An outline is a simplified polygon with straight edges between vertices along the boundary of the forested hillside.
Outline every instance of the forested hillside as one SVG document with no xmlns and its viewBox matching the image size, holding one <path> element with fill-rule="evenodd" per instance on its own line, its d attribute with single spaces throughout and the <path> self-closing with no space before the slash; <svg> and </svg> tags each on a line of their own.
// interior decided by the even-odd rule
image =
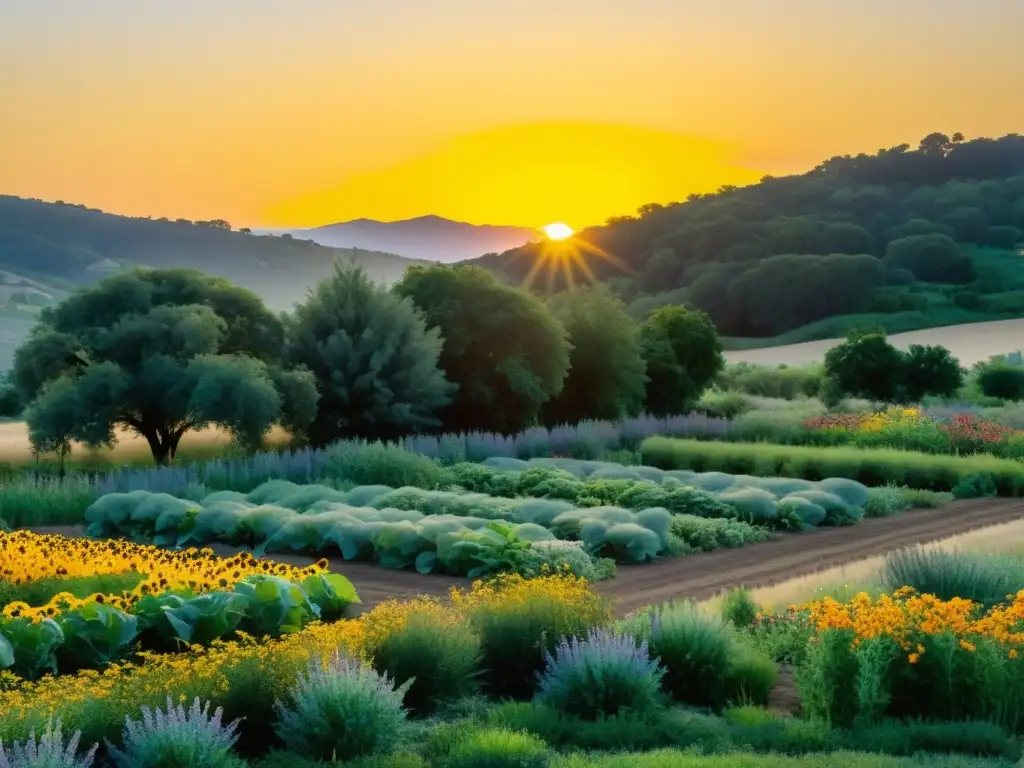
<svg viewBox="0 0 1024 768">
<path fill-rule="evenodd" d="M 223 277 L 259 293 L 271 307 L 284 310 L 303 297 L 310 286 L 332 273 L 334 261 L 355 258 L 373 279 L 394 282 L 412 262 L 394 255 L 370 251 L 329 248 L 295 238 L 252 235 L 247 230 L 233 231 L 225 220 L 199 221 L 135 218 L 109 214 L 80 205 L 52 203 L 0 195 L 0 269 L 45 280 L 56 278 L 75 284 L 89 283 L 126 265 L 139 265 L 157 268 L 190 267 Z"/>
<path fill-rule="evenodd" d="M 851 325 L 883 325 L 892 331 L 1024 315 L 1024 273 L 1021 250 L 1024 238 L 1024 136 L 966 140 L 960 135 L 931 134 L 915 150 L 904 144 L 869 155 L 833 157 L 806 174 L 781 178 L 765 177 L 760 184 L 690 197 L 683 203 L 644 205 L 635 216 L 619 218 L 581 232 L 575 240 L 594 275 L 630 304 L 630 312 L 639 319 L 661 305 L 685 303 L 707 311 L 725 336 L 794 341 L 842 335 Z M 546 244 L 538 243 L 478 260 L 513 281 L 524 281 Z M 556 290 L 566 285 L 560 267 L 554 281 Z"/>
<path fill-rule="evenodd" d="M 90 284 L 131 264 L 157 268 L 190 267 L 224 277 L 259 294 L 273 310 L 285 310 L 304 297 L 311 286 L 332 273 L 334 262 L 354 259 L 374 281 L 395 282 L 414 261 L 390 254 L 361 250 L 329 248 L 294 238 L 253 235 L 245 230 L 232 231 L 228 222 L 217 220 L 200 222 L 125 217 L 62 202 L 52 203 L 0 195 L 0 371 L 9 368 L 13 351 L 36 322 L 39 309 L 63 298 L 78 285 Z"/>
</svg>

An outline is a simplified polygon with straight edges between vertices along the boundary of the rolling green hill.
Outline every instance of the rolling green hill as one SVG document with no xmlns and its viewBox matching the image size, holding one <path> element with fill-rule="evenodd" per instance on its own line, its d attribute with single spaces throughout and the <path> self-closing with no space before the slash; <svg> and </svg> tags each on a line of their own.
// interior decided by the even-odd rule
<svg viewBox="0 0 1024 768">
<path fill-rule="evenodd" d="M 732 347 L 748 347 L 842 336 L 851 327 L 883 325 L 893 332 L 944 325 L 1024 316 L 1024 135 L 966 141 L 959 135 L 931 134 L 915 150 L 904 144 L 869 155 L 833 157 L 805 174 L 781 178 L 765 177 L 759 184 L 689 197 L 685 203 L 642 206 L 635 216 L 618 218 L 579 233 L 574 240 L 590 271 L 629 304 L 631 314 L 639 319 L 666 304 L 687 304 L 707 311 Z M 552 245 L 541 242 L 475 260 L 515 282 L 523 282 Z M 559 258 L 547 260 L 555 265 L 550 285 L 557 291 L 566 285 Z M 548 286 L 549 277 L 537 277 L 536 286 Z M 586 279 L 581 269 L 574 279 Z"/>
<path fill-rule="evenodd" d="M 62 202 L 56 203 L 0 195 L 0 370 L 8 369 L 13 350 L 32 326 L 38 308 L 61 299 L 77 286 L 91 283 L 110 273 L 134 265 L 158 268 L 190 267 L 224 277 L 261 295 L 271 308 L 284 311 L 303 298 L 310 286 L 330 273 L 336 260 L 356 259 L 375 281 L 394 282 L 411 264 L 422 263 L 390 254 L 364 250 L 329 248 L 295 238 L 254 235 L 244 231 L 232 231 L 226 221 L 195 222 L 125 217 Z"/>
</svg>

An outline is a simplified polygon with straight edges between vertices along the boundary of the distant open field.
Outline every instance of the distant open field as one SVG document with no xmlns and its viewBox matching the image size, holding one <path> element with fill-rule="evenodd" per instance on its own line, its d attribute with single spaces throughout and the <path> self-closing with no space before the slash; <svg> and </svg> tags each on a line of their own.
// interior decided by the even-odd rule
<svg viewBox="0 0 1024 768">
<path fill-rule="evenodd" d="M 134 433 L 119 431 L 117 443 L 113 449 L 92 449 L 78 444 L 74 445 L 69 462 L 71 466 L 88 466 L 92 468 L 112 467 L 128 464 L 143 464 L 152 463 L 150 450 L 145 440 Z M 0 464 L 23 466 L 32 464 L 34 460 L 28 434 L 27 425 L 23 422 L 0 423 Z M 198 432 L 188 432 L 182 440 L 178 453 L 178 460 L 209 458 L 223 452 L 230 442 L 230 436 L 216 428 Z M 287 440 L 287 435 L 275 427 L 268 437 L 268 443 L 279 443 Z M 48 464 L 55 460 L 51 457 L 44 457 Z"/>
<path fill-rule="evenodd" d="M 1024 319 L 1014 319 L 934 328 L 891 335 L 889 340 L 898 348 L 905 349 L 914 344 L 946 346 L 961 363 L 968 367 L 987 360 L 991 357 L 1024 348 Z M 766 365 L 799 365 L 821 362 L 828 349 L 839 343 L 842 339 L 830 339 L 768 348 L 727 351 L 725 357 L 729 363 L 743 362 Z"/>
</svg>

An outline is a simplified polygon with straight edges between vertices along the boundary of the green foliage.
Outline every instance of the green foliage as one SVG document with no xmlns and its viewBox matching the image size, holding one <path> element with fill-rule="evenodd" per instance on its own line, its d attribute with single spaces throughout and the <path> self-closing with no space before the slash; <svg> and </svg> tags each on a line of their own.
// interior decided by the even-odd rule
<svg viewBox="0 0 1024 768">
<path fill-rule="evenodd" d="M 988 608 L 1007 601 L 1008 597 L 1024 587 L 1024 564 L 1015 559 L 938 550 L 928 550 L 919 547 L 895 551 L 887 555 L 881 573 L 883 583 L 889 592 L 907 586 L 925 594 L 931 594 L 942 600 L 949 600 L 958 597 L 970 600 Z"/>
<path fill-rule="evenodd" d="M 274 729 L 287 747 L 297 754 L 321 760 L 336 758 L 347 760 L 385 750 L 396 742 L 406 729 L 405 712 L 402 708 L 402 700 L 411 682 L 396 689 L 391 681 L 370 668 L 336 655 L 325 660 L 314 659 L 306 672 L 301 675 L 286 699 L 277 705 L 278 720 Z"/>
<path fill-rule="evenodd" d="M 357 445 L 346 443 L 331 447 L 325 472 L 325 478 L 367 486 L 378 485 L 399 488 L 410 486 L 429 489 L 439 486 L 442 478 L 442 470 L 433 460 L 395 445 L 380 443 Z"/>
<path fill-rule="evenodd" d="M 983 394 L 987 397 L 1016 402 L 1024 400 L 1024 368 L 997 364 L 989 364 L 981 367 L 977 374 L 977 384 Z"/>
<path fill-rule="evenodd" d="M 747 544 L 766 540 L 770 537 L 767 530 L 738 520 L 705 518 L 694 515 L 680 514 L 672 516 L 671 533 L 696 551 L 711 551 L 716 549 L 741 547 Z"/>
<path fill-rule="evenodd" d="M 964 384 L 964 372 L 957 359 L 953 358 L 948 349 L 941 346 L 911 345 L 903 359 L 901 389 L 901 398 L 909 402 L 919 402 L 927 395 L 946 397 L 952 397 Z"/>
<path fill-rule="evenodd" d="M 371 657 L 374 669 L 401 685 L 411 683 L 405 693 L 404 703 L 414 714 L 427 715 L 434 713 L 439 707 L 475 692 L 479 673 L 480 639 L 467 623 L 447 621 L 445 615 L 435 611 L 413 610 L 406 614 L 404 623 L 369 641 L 365 651 Z"/>
<path fill-rule="evenodd" d="M 754 602 L 747 590 L 738 586 L 726 594 L 722 604 L 722 614 L 723 618 L 737 628 L 744 628 L 753 624 L 760 610 L 759 606 Z"/>
<path fill-rule="evenodd" d="M 0 768 L 91 768 L 99 745 L 94 745 L 80 755 L 78 749 L 81 733 L 77 730 L 65 744 L 60 719 L 55 722 L 48 721 L 44 730 L 37 741 L 34 731 L 26 741 L 5 744 L 0 739 Z"/>
<path fill-rule="evenodd" d="M 851 333 L 845 341 L 829 349 L 825 356 L 825 371 L 827 376 L 834 381 L 845 395 L 863 398 L 880 402 L 895 402 L 899 400 L 904 376 L 904 355 L 889 344 L 882 332 Z"/>
<path fill-rule="evenodd" d="M 539 683 L 538 701 L 559 711 L 592 720 L 617 714 L 625 710 L 640 712 L 653 709 L 661 703 L 660 684 L 664 671 L 649 656 L 646 641 L 636 642 L 633 637 L 604 630 L 592 630 L 585 639 L 573 637 L 564 639 L 552 653 L 547 655 L 545 668 Z"/>
<path fill-rule="evenodd" d="M 316 378 L 319 395 L 316 416 L 307 433 L 313 445 L 324 445 L 340 438 L 388 439 L 440 426 L 437 415 L 450 403 L 455 388 L 437 367 L 444 342 L 436 326 L 428 331 L 423 316 L 410 301 L 371 281 L 362 268 L 353 264 L 346 267 L 337 265 L 333 276 L 317 285 L 305 303 L 297 306 L 287 325 L 287 360 L 291 365 L 308 369 Z"/>
<path fill-rule="evenodd" d="M 961 251 L 956 241 L 942 234 L 926 234 L 904 237 L 889 242 L 883 262 L 889 269 L 906 269 L 912 272 L 918 280 L 930 282 L 953 283 L 968 283 L 972 276 L 972 266 L 970 260 Z"/>
<path fill-rule="evenodd" d="M 691 311 L 678 306 L 662 308 L 653 313 L 641 327 L 640 335 L 648 376 L 645 400 L 646 410 L 654 415 L 661 416 L 686 412 L 694 405 L 724 365 L 721 341 L 709 317 L 701 311 Z"/>
<path fill-rule="evenodd" d="M 1019 462 L 981 454 L 966 456 L 944 456 L 889 449 L 866 449 L 847 447 L 784 446 L 767 443 L 750 444 L 710 442 L 656 437 L 646 439 L 640 448 L 645 464 L 671 470 L 727 471 L 765 476 L 780 474 L 814 480 L 825 478 L 848 478 L 870 486 L 898 485 L 931 491 L 950 491 L 961 479 L 982 475 L 990 478 L 999 496 L 1016 496 L 1024 494 L 1024 471 Z"/>
<path fill-rule="evenodd" d="M 652 655 L 665 667 L 664 688 L 675 700 L 692 705 L 719 709 L 730 703 L 765 703 L 778 672 L 771 662 L 745 643 L 721 617 L 704 613 L 693 603 L 683 602 L 654 607 L 626 621 L 625 625 L 636 637 L 647 641 Z"/>
<path fill-rule="evenodd" d="M 311 375 L 296 371 L 288 376 L 288 399 L 274 385 L 283 335 L 280 321 L 253 295 L 222 280 L 188 270 L 132 271 L 104 279 L 94 287 L 81 289 L 56 307 L 43 310 L 41 321 L 15 356 L 13 380 L 28 407 L 26 415 L 33 443 L 43 453 L 76 440 L 94 446 L 114 444 L 116 427 L 123 427 L 147 439 L 156 463 L 172 462 L 183 433 L 214 423 L 248 444 L 258 444 L 274 422 L 286 421 L 294 428 L 310 423 L 315 412 L 286 412 L 285 406 L 309 406 L 313 397 L 299 397 L 301 391 L 315 388 Z"/>
<path fill-rule="evenodd" d="M 195 699 L 187 712 L 182 704 L 175 705 L 168 696 L 166 710 L 143 708 L 141 721 L 126 717 L 122 748 L 110 747 L 110 758 L 118 768 L 244 768 L 244 763 L 231 752 L 237 737 L 238 720 L 225 725 L 221 723 L 222 712 L 219 708 L 210 716 L 209 702 L 201 706 L 199 698 Z"/>
<path fill-rule="evenodd" d="M 954 498 L 959 499 L 968 499 L 990 497 L 999 494 L 994 478 L 987 474 L 973 474 L 961 477 L 951 491 Z"/>
<path fill-rule="evenodd" d="M 454 744 L 443 764 L 447 768 L 546 768 L 549 764 L 549 751 L 546 744 L 536 737 L 526 733 L 494 728 L 469 731 Z"/>
<path fill-rule="evenodd" d="M 581 288 L 556 297 L 550 303 L 551 310 L 567 331 L 571 347 L 569 372 L 560 393 L 544 405 L 542 416 L 546 424 L 571 424 L 587 419 L 617 420 L 638 415 L 644 407 L 645 367 L 637 327 L 625 312 L 624 305 L 602 286 Z"/>
<path fill-rule="evenodd" d="M 499 282 L 494 275 L 476 266 L 436 266 L 411 268 L 394 289 L 398 295 L 411 299 L 425 314 L 428 327 L 438 329 L 445 342 L 439 363 L 448 379 L 459 386 L 452 403 L 442 414 L 442 422 L 452 432 L 490 431 L 511 434 L 533 424 L 544 405 L 561 391 L 569 368 L 570 347 L 563 327 L 536 298 L 525 292 Z"/>
<path fill-rule="evenodd" d="M 823 379 L 823 372 L 821 366 L 769 366 L 740 363 L 726 366 L 715 378 L 715 382 L 722 390 L 732 392 L 741 392 L 748 395 L 793 400 L 805 397 L 815 397 L 819 392 Z"/>
<path fill-rule="evenodd" d="M 496 697 L 528 698 L 533 694 L 538 676 L 544 667 L 546 655 L 554 650 L 563 638 L 584 637 L 592 630 L 606 623 L 611 614 L 610 606 L 601 601 L 585 610 L 543 592 L 529 591 L 522 599 L 505 606 L 485 603 L 474 606 L 468 616 L 481 641 L 483 677 L 487 692 Z"/>
</svg>

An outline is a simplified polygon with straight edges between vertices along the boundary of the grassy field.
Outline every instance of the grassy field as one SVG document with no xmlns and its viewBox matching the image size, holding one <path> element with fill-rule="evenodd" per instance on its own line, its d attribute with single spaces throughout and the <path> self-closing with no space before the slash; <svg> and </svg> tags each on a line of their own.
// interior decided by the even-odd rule
<svg viewBox="0 0 1024 768">
<path fill-rule="evenodd" d="M 153 463 L 151 453 L 146 440 L 135 434 L 123 431 L 118 431 L 118 440 L 113 449 L 92 449 L 82 445 L 75 445 L 68 463 L 69 467 L 99 469 L 127 465 L 148 465 Z M 30 466 L 35 462 L 26 424 L 22 422 L 0 423 L 0 464 L 16 466 Z M 187 433 L 183 439 L 177 457 L 178 461 L 209 459 L 222 455 L 230 444 L 230 435 L 216 429 L 208 429 L 203 431 Z M 287 440 L 287 434 L 275 427 L 268 436 L 268 444 L 281 444 Z M 45 456 L 40 459 L 48 465 L 55 461 L 54 456 Z"/>
<path fill-rule="evenodd" d="M 891 335 L 890 340 L 895 346 L 904 350 L 913 344 L 946 346 L 965 367 L 985 361 L 993 356 L 1015 351 L 1023 346 L 1021 340 L 1024 335 L 1024 318 L 989 322 L 973 323 L 921 330 Z M 838 338 L 781 346 L 728 351 L 724 355 L 729 363 L 743 362 L 766 365 L 801 365 L 821 362 L 828 349 L 840 342 Z"/>
</svg>

